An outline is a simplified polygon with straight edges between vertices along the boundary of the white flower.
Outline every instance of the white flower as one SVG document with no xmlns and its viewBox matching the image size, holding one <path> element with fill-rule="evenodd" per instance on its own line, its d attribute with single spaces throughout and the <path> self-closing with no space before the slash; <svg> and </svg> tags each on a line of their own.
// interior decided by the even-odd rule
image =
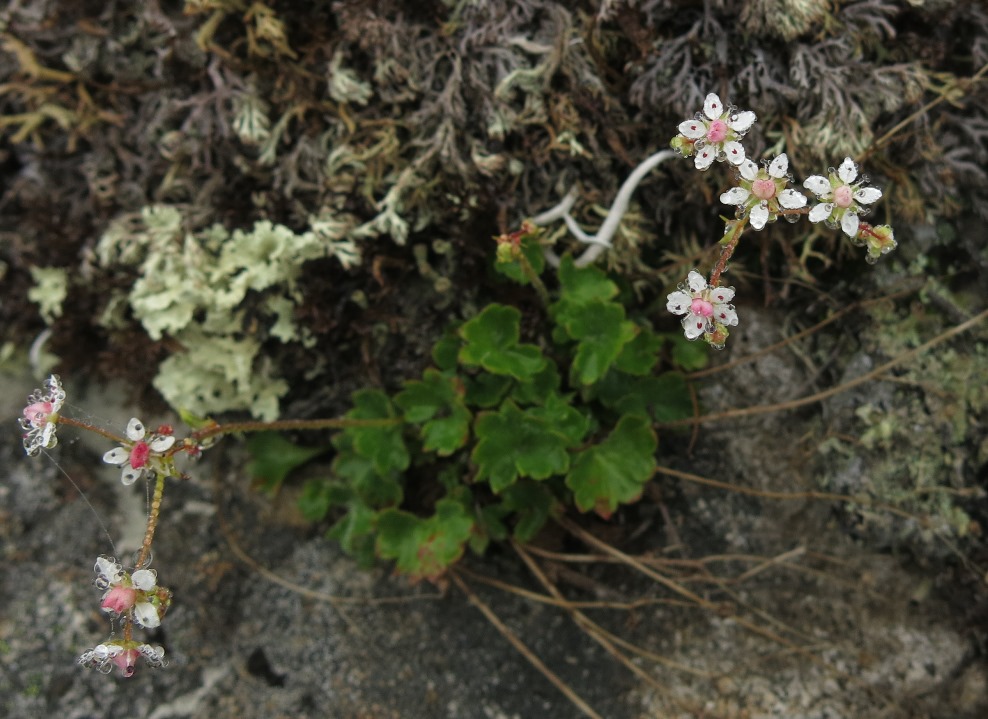
<svg viewBox="0 0 988 719">
<path fill-rule="evenodd" d="M 29 397 L 19 422 L 24 431 L 23 446 L 28 456 L 36 456 L 42 448 L 51 448 L 57 445 L 56 428 L 58 413 L 67 395 L 61 385 L 58 375 L 52 374 L 45 382 L 43 388 L 35 390 Z"/>
<path fill-rule="evenodd" d="M 129 677 L 134 674 L 138 657 L 142 657 L 150 667 L 157 668 L 165 666 L 164 655 L 164 649 L 159 646 L 153 646 L 126 640 L 112 640 L 98 645 L 82 654 L 79 659 L 80 664 L 89 668 L 94 668 L 107 675 L 117 665 L 123 677 Z"/>
<path fill-rule="evenodd" d="M 682 139 L 677 145 L 681 151 L 688 147 L 696 153 L 694 161 L 697 169 L 704 170 L 710 167 L 714 160 L 722 161 L 726 160 L 736 166 L 745 160 L 745 152 L 739 141 L 757 119 L 755 113 L 748 111 L 739 112 L 734 107 L 726 107 L 722 104 L 718 95 L 711 93 L 706 96 L 702 113 L 697 113 L 694 119 L 681 122 L 678 127 Z"/>
<path fill-rule="evenodd" d="M 141 569 L 129 574 L 112 558 L 102 556 L 97 559 L 94 569 L 98 575 L 95 581 L 97 587 L 106 590 L 101 601 L 101 608 L 110 613 L 121 616 L 144 628 L 154 628 L 160 625 L 162 597 L 166 603 L 170 600 L 170 592 L 166 590 L 159 591 L 156 581 L 156 571 L 148 569 Z"/>
<path fill-rule="evenodd" d="M 862 178 L 859 182 L 855 183 L 858 173 L 858 166 L 847 156 L 837 170 L 831 169 L 828 177 L 814 175 L 807 178 L 802 184 L 817 196 L 818 203 L 809 211 L 809 221 L 816 223 L 823 221 L 830 227 L 835 227 L 839 224 L 844 233 L 853 239 L 857 236 L 860 223 L 859 217 L 867 213 L 871 209 L 863 206 L 872 204 L 882 197 L 882 191 L 876 188 L 862 186 L 866 180 Z"/>
<path fill-rule="evenodd" d="M 124 485 L 130 485 L 149 471 L 153 472 L 154 460 L 174 445 L 175 437 L 169 434 L 149 434 L 140 420 L 132 417 L 126 428 L 126 436 L 131 442 L 104 453 L 103 462 L 123 467 L 121 479 Z"/>
<path fill-rule="evenodd" d="M 739 167 L 740 178 L 738 186 L 722 194 L 720 198 L 723 203 L 738 206 L 737 214 L 739 218 L 748 213 L 751 226 L 758 230 L 762 229 L 769 221 L 775 221 L 783 210 L 799 209 L 805 205 L 807 199 L 800 192 L 785 188 L 791 178 L 787 175 L 788 165 L 788 157 L 783 152 L 764 168 L 759 169 L 752 160 L 744 160 Z M 784 215 L 796 219 L 795 214 Z"/>
<path fill-rule="evenodd" d="M 733 326 L 738 324 L 738 317 L 733 305 L 728 304 L 735 294 L 734 287 L 724 287 L 710 288 L 702 275 L 696 269 L 688 273 L 687 286 L 680 285 L 679 290 L 667 295 L 667 310 L 676 315 L 685 315 L 681 322 L 687 339 L 694 340 L 705 334 L 715 332 L 717 325 Z"/>
</svg>

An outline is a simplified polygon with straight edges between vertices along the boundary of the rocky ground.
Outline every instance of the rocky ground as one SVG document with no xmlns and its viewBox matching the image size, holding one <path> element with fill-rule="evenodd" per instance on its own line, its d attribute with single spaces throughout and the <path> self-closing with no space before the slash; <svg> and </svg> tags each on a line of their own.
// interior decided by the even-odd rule
<svg viewBox="0 0 988 719">
<path fill-rule="evenodd" d="M 525 660 L 455 585 L 410 587 L 385 567 L 363 571 L 295 513 L 290 489 L 274 503 L 250 489 L 241 448 L 232 439 L 194 469 L 192 480 L 169 487 L 153 559 L 161 581 L 177 598 L 163 627 L 150 638 L 166 648 L 169 667 L 124 680 L 77 667 L 76 655 L 106 638 L 107 622 L 98 612 L 91 565 L 100 553 L 128 555 L 139 545 L 146 499 L 139 488 L 120 486 L 113 469 L 99 463 L 103 444 L 65 432 L 50 458 L 26 459 L 12 425 L 0 439 L 4 470 L 0 499 L 3 581 L 0 590 L 0 714 L 11 717 L 236 717 L 571 718 L 582 713 Z M 637 556 L 682 560 L 731 555 L 732 561 L 710 560 L 707 573 L 683 580 L 683 587 L 714 600 L 716 609 L 643 601 L 634 610 L 588 609 L 587 614 L 604 627 L 660 657 L 660 662 L 635 658 L 638 674 L 621 665 L 559 608 L 486 586 L 464 573 L 468 588 L 601 717 L 784 717 L 788 719 L 929 717 L 975 719 L 988 711 L 988 671 L 971 605 L 985 598 L 964 581 L 950 580 L 944 566 L 923 563 L 921 555 L 872 545 L 849 530 L 842 511 L 832 501 L 763 499 L 658 476 L 650 501 L 609 526 L 591 522 L 585 526 Z M 819 407 L 740 420 L 704 429 L 687 460 L 687 435 L 668 435 L 673 468 L 756 489 L 790 492 L 820 488 L 811 442 L 823 412 Z M 711 408 L 766 402 L 804 394 L 814 379 L 805 367 L 783 352 L 706 381 L 704 399 Z M 542 567 L 570 600 L 669 599 L 672 595 L 629 567 L 596 561 L 582 565 L 538 559 Z M 109 390 L 68 383 L 70 412 L 90 412 L 122 426 L 133 412 Z M 542 591 L 516 555 L 503 548 L 465 562 L 467 569 L 534 591 Z M 776 340 L 780 317 L 752 309 L 739 354 Z M 33 381 L 8 374 L 3 378 L 3 415 L 14 418 Z M 556 531 L 539 538 L 544 549 L 586 554 L 588 548 Z M 774 564 L 739 556 L 778 557 Z"/>
</svg>

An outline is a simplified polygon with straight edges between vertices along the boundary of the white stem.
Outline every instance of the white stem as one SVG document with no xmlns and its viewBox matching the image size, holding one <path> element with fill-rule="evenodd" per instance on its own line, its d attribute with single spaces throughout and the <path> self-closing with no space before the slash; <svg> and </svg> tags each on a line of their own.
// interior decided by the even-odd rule
<svg viewBox="0 0 988 719">
<path fill-rule="evenodd" d="M 627 211 L 633 192 L 648 173 L 661 163 L 677 154 L 671 150 L 662 150 L 650 156 L 637 166 L 621 186 L 605 218 L 604 222 L 595 234 L 591 235 L 582 230 L 569 213 L 577 198 L 576 188 L 571 189 L 558 205 L 532 218 L 532 222 L 538 226 L 543 226 L 562 218 L 572 234 L 583 243 L 590 245 L 581 256 L 576 259 L 574 264 L 579 267 L 591 264 L 611 245 L 611 241 Z M 559 267 L 559 258 L 550 248 L 544 250 L 547 262 L 554 267 Z"/>
</svg>

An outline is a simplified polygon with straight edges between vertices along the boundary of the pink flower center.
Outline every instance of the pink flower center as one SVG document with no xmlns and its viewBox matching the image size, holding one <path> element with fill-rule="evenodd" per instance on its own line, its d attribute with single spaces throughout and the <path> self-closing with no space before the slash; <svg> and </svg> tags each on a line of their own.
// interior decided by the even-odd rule
<svg viewBox="0 0 988 719">
<path fill-rule="evenodd" d="M 852 203 L 853 199 L 853 194 L 851 188 L 846 185 L 842 185 L 834 190 L 834 202 L 838 207 L 845 208 L 849 207 Z"/>
<path fill-rule="evenodd" d="M 691 303 L 691 312 L 695 315 L 706 317 L 711 317 L 713 314 L 713 306 L 711 302 L 701 298 L 694 298 Z"/>
<path fill-rule="evenodd" d="M 706 137 L 709 142 L 715 144 L 723 142 L 726 138 L 728 133 L 728 126 L 723 120 L 718 119 L 711 121 L 706 134 Z"/>
<path fill-rule="evenodd" d="M 108 591 L 100 605 L 102 609 L 111 611 L 120 614 L 131 608 L 135 604 L 137 591 L 131 587 L 117 586 Z"/>
<path fill-rule="evenodd" d="M 48 401 L 40 401 L 27 406 L 23 412 L 26 419 L 33 427 L 37 428 L 44 424 L 48 416 L 52 411 L 53 407 L 52 403 Z"/>
<path fill-rule="evenodd" d="M 113 657 L 113 662 L 120 670 L 124 677 L 131 677 L 135 671 L 138 652 L 134 649 L 129 649 L 119 653 Z"/>
<path fill-rule="evenodd" d="M 775 182 L 770 179 L 757 179 L 752 183 L 752 187 L 751 191 L 754 196 L 761 200 L 768 200 L 775 196 L 776 188 Z"/>
<path fill-rule="evenodd" d="M 150 453 L 150 449 L 147 443 L 143 441 L 138 441 L 131 450 L 130 457 L 130 464 L 133 469 L 138 469 L 142 467 L 147 463 Z"/>
</svg>

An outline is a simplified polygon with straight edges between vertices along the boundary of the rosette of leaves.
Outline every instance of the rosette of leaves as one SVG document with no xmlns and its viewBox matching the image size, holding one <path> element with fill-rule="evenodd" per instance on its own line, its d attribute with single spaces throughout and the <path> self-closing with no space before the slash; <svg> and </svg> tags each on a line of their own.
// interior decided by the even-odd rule
<svg viewBox="0 0 988 719">
<path fill-rule="evenodd" d="M 302 510 L 310 520 L 334 519 L 328 534 L 365 564 L 379 558 L 394 560 L 398 571 L 416 579 L 436 579 L 470 547 L 479 553 L 493 540 L 530 541 L 548 520 L 571 509 L 608 518 L 621 506 L 637 501 L 653 474 L 658 441 L 653 423 L 689 414 L 691 403 L 681 371 L 656 372 L 660 350 L 670 341 L 683 369 L 694 369 L 706 363 L 679 335 L 660 335 L 629 315 L 619 300 L 619 287 L 598 267 L 578 268 L 567 258 L 560 267 L 558 299 L 549 307 L 551 335 L 533 343 L 522 341 L 523 314 L 518 308 L 494 303 L 438 340 L 432 351 L 433 365 L 393 396 L 375 388 L 355 392 L 349 419 L 395 420 L 386 426 L 349 426 L 333 438 L 336 454 L 329 475 L 308 481 L 301 499 Z M 519 276 L 508 263 L 504 274 Z"/>
</svg>

